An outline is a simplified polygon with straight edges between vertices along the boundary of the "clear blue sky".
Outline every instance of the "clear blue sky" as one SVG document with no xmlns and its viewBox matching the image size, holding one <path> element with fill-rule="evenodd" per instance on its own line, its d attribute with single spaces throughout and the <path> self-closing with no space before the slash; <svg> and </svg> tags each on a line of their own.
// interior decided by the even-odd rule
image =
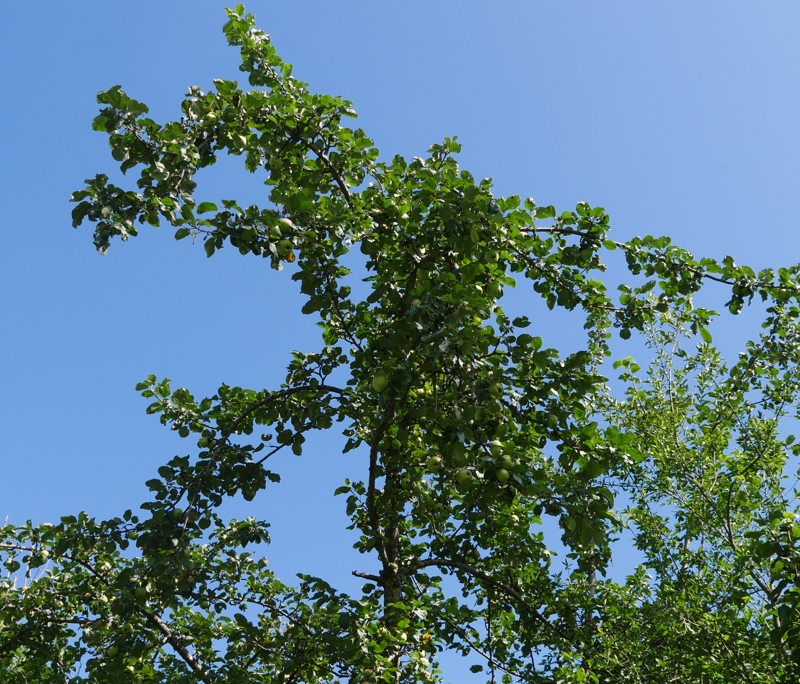
<svg viewBox="0 0 800 684">
<path fill-rule="evenodd" d="M 520 194 L 565 209 L 582 200 L 608 208 L 616 238 L 665 233 L 693 252 L 763 267 L 798 262 L 798 192 L 800 188 L 800 3 L 784 0 L 765 2 L 474 1 L 457 0 L 248 2 L 247 6 L 296 72 L 316 90 L 352 98 L 363 126 L 385 156 L 424 154 L 429 144 L 457 134 L 464 145 L 461 163 L 477 177 L 493 176 L 498 194 Z M 141 236 L 101 257 L 92 248 L 90 228 L 71 230 L 68 197 L 89 175 L 116 170 L 103 135 L 91 131 L 96 92 L 115 84 L 149 105 L 155 119 L 175 118 L 187 85 L 210 87 L 213 77 L 238 78 L 236 51 L 224 44 L 222 3 L 205 0 L 44 2 L 4 3 L 0 11 L 0 74 L 2 81 L 0 184 L 2 243 L 0 250 L 0 338 L 2 390 L 0 394 L 0 519 L 43 521 L 83 509 L 108 518 L 146 499 L 145 482 L 166 459 L 191 447 L 147 416 L 133 385 L 151 372 L 200 394 L 212 393 L 221 381 L 257 388 L 278 386 L 291 349 L 319 346 L 313 321 L 298 314 L 300 299 L 286 272 L 279 274 L 228 249 L 208 261 L 199 245 L 172 242 L 171 231 L 143 228 Z M 349 571 L 363 565 L 342 543 L 343 503 L 329 496 L 360 458 L 337 455 L 341 440 L 333 436 L 315 440 L 302 459 L 289 456 L 278 467 L 285 481 L 257 499 L 257 507 L 231 506 L 232 514 L 261 516 L 273 523 L 272 565 L 287 579 L 299 570 L 320 574 L 345 588 Z M 264 187 L 232 159 L 201 176 L 203 199 L 237 198 L 249 203 L 264 197 Z M 567 337 L 557 318 L 541 320 L 555 344 Z"/>
</svg>

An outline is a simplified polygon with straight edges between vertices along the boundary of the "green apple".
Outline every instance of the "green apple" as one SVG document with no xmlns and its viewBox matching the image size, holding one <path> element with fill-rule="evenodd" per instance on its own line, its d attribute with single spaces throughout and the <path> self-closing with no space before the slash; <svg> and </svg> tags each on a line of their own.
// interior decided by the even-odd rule
<svg viewBox="0 0 800 684">
<path fill-rule="evenodd" d="M 294 246 L 292 241 L 288 239 L 283 239 L 278 242 L 277 249 L 279 256 L 284 257 L 290 254 Z"/>
<path fill-rule="evenodd" d="M 510 476 L 509 471 L 504 468 L 498 468 L 495 473 L 496 478 L 499 482 L 504 483 L 508 481 Z"/>
<path fill-rule="evenodd" d="M 441 471 L 442 467 L 442 461 L 441 456 L 437 455 L 430 457 L 427 461 L 427 468 L 429 472 L 433 473 L 437 473 Z"/>
<path fill-rule="evenodd" d="M 504 450 L 504 446 L 502 442 L 498 440 L 494 440 L 491 442 L 490 449 L 493 457 L 498 457 L 502 455 Z"/>
<path fill-rule="evenodd" d="M 384 374 L 379 374 L 374 377 L 372 381 L 372 386 L 375 391 L 379 393 L 383 392 L 387 389 L 389 382 L 387 376 Z"/>
<path fill-rule="evenodd" d="M 508 425 L 505 423 L 500 423 L 495 430 L 495 434 L 497 437 L 501 437 L 505 436 L 508 432 Z"/>
<path fill-rule="evenodd" d="M 502 395 L 503 391 L 503 387 L 501 383 L 496 382 L 489 385 L 488 391 L 491 396 L 496 398 Z"/>
<path fill-rule="evenodd" d="M 241 235 L 241 239 L 246 242 L 250 242 L 255 239 L 257 235 L 257 231 L 253 228 L 249 228 L 242 231 Z"/>
<path fill-rule="evenodd" d="M 471 471 L 466 468 L 460 468 L 456 474 L 456 478 L 459 485 L 465 486 L 471 483 L 473 478 Z"/>
<path fill-rule="evenodd" d="M 490 249 L 485 252 L 484 256 L 484 260 L 488 263 L 496 263 L 499 258 L 499 252 L 494 249 Z"/>
<path fill-rule="evenodd" d="M 291 230 L 295 227 L 294 226 L 292 222 L 289 218 L 285 217 L 284 217 L 280 219 L 279 220 L 279 224 L 282 224 L 286 229 Z"/>
<path fill-rule="evenodd" d="M 207 437 L 203 436 L 204 437 L 200 437 L 197 443 L 199 447 L 203 448 L 209 445 L 209 440 Z"/>
<path fill-rule="evenodd" d="M 106 653 L 110 656 L 115 656 L 118 652 L 118 648 L 119 647 L 111 645 L 106 651 Z"/>
<path fill-rule="evenodd" d="M 209 123 L 215 123 L 218 119 L 217 113 L 213 111 L 209 111 L 204 117 L 204 120 Z"/>
<path fill-rule="evenodd" d="M 276 242 L 281 239 L 282 233 L 279 227 L 276 226 L 269 228 L 268 233 L 267 232 L 268 237 L 271 241 Z"/>
<path fill-rule="evenodd" d="M 558 418 L 557 416 L 553 414 L 549 414 L 547 418 L 547 422 L 549 427 L 551 428 L 555 428 L 558 424 Z"/>
<path fill-rule="evenodd" d="M 138 598 L 144 598 L 146 597 L 148 593 L 146 588 L 142 586 L 137 586 L 134 592 L 134 595 Z"/>
<path fill-rule="evenodd" d="M 500 460 L 500 464 L 502 468 L 509 470 L 513 470 L 516 466 L 516 460 L 509 455 L 504 453 Z"/>
<path fill-rule="evenodd" d="M 492 281 L 486 286 L 485 291 L 488 296 L 494 299 L 498 298 L 502 293 L 502 286 L 500 282 L 496 281 Z"/>
</svg>

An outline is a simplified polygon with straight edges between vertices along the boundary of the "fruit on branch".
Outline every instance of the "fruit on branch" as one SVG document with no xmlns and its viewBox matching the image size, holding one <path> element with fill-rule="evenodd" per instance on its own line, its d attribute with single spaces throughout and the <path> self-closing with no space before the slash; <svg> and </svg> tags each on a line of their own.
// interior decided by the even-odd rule
<svg viewBox="0 0 800 684">
<path fill-rule="evenodd" d="M 485 289 L 485 293 L 490 297 L 494 299 L 498 298 L 502 293 L 502 284 L 498 281 L 492 281 L 487 285 Z"/>
<path fill-rule="evenodd" d="M 473 478 L 472 472 L 466 468 L 460 468 L 456 474 L 456 478 L 459 485 L 465 486 L 471 483 Z"/>
<path fill-rule="evenodd" d="M 488 389 L 489 393 L 492 397 L 496 398 L 502 395 L 503 391 L 503 387 L 501 383 L 497 382 L 490 384 Z"/>
<path fill-rule="evenodd" d="M 437 473 L 441 471 L 442 467 L 442 459 L 440 455 L 436 455 L 430 457 L 427 461 L 427 468 L 429 472 L 433 473 Z"/>
</svg>

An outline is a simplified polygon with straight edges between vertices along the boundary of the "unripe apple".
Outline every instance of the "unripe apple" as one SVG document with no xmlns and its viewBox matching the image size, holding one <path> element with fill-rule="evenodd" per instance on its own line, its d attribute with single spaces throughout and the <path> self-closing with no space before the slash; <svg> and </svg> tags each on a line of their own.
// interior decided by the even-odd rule
<svg viewBox="0 0 800 684">
<path fill-rule="evenodd" d="M 508 425 L 504 423 L 500 423 L 497 427 L 495 431 L 495 435 L 498 437 L 502 437 L 506 435 L 508 431 Z"/>
<path fill-rule="evenodd" d="M 278 241 L 282 235 L 280 228 L 276 226 L 270 227 L 267 234 L 269 239 L 274 242 Z"/>
<path fill-rule="evenodd" d="M 496 382 L 489 385 L 488 391 L 491 396 L 496 398 L 500 396 L 503 391 L 503 387 L 501 383 Z"/>
<path fill-rule="evenodd" d="M 427 468 L 430 472 L 434 473 L 438 473 L 442 468 L 442 461 L 441 456 L 436 455 L 431 457 L 427 461 Z"/>
<path fill-rule="evenodd" d="M 461 468 L 456 472 L 456 477 L 457 481 L 460 485 L 465 486 L 471 483 L 473 478 L 471 471 L 465 468 Z"/>
<path fill-rule="evenodd" d="M 282 224 L 286 229 L 291 230 L 295 227 L 294 226 L 292 222 L 289 218 L 285 217 L 284 217 L 280 219 L 279 220 L 279 224 Z"/>
<path fill-rule="evenodd" d="M 498 261 L 499 257 L 499 253 L 496 249 L 491 249 L 486 251 L 484 255 L 484 260 L 488 263 L 494 263 Z"/>
<path fill-rule="evenodd" d="M 118 652 L 118 648 L 119 647 L 111 645 L 106 651 L 107 654 L 112 657 L 116 655 Z"/>
<path fill-rule="evenodd" d="M 277 249 L 279 256 L 284 257 L 288 256 L 291 252 L 294 246 L 292 241 L 288 239 L 283 239 L 278 242 Z"/>
<path fill-rule="evenodd" d="M 502 468 L 509 470 L 513 470 L 516 466 L 516 462 L 514 458 L 507 454 L 504 454 L 500 460 L 500 464 Z"/>
<path fill-rule="evenodd" d="M 142 586 L 137 586 L 134 592 L 134 593 L 137 598 L 144 598 L 146 597 L 148 592 L 146 588 Z"/>
<path fill-rule="evenodd" d="M 384 392 L 387 388 L 389 383 L 386 374 L 379 374 L 373 378 L 372 382 L 372 386 L 375 391 L 379 393 Z"/>
<path fill-rule="evenodd" d="M 502 293 L 502 284 L 498 281 L 491 281 L 486 287 L 485 291 L 488 296 L 494 299 L 498 298 Z"/>
<path fill-rule="evenodd" d="M 498 457 L 502 455 L 504 450 L 504 446 L 502 442 L 498 440 L 492 440 L 490 448 L 493 457 Z"/>
<path fill-rule="evenodd" d="M 218 119 L 216 112 L 212 111 L 210 111 L 204 116 L 204 120 L 209 123 L 215 123 Z"/>
<path fill-rule="evenodd" d="M 496 478 L 499 482 L 504 483 L 508 481 L 510 476 L 509 471 L 504 468 L 498 468 L 495 473 Z"/>
<path fill-rule="evenodd" d="M 209 440 L 207 437 L 203 436 L 199 438 L 197 443 L 199 448 L 203 448 L 209 445 Z"/>
</svg>

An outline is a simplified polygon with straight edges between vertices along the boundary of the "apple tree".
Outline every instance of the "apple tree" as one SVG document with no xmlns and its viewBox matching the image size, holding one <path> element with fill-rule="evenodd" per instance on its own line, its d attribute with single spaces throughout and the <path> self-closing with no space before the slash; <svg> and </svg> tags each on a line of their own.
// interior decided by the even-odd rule
<svg viewBox="0 0 800 684">
<path fill-rule="evenodd" d="M 57 523 L 0 527 L 0 558 L 9 574 L 0 583 L 0 679 L 4 682 L 430 682 L 449 679 L 439 655 L 446 651 L 466 657 L 475 680 L 551 684 L 573 682 L 788 682 L 800 677 L 800 522 L 789 475 L 798 451 L 786 427 L 796 416 L 800 388 L 797 267 L 756 272 L 731 260 L 697 259 L 662 236 L 614 241 L 605 210 L 582 203 L 565 212 L 515 196 L 501 197 L 458 165 L 455 138 L 432 146 L 425 157 L 384 159 L 364 131 L 349 124 L 356 115 L 348 100 L 308 90 L 241 6 L 227 12 L 226 39 L 239 49 L 249 88 L 218 78 L 210 91 L 189 87 L 178 120 L 160 124 L 118 86 L 100 93 L 93 128 L 108 135 L 113 159 L 139 176 L 130 190 L 99 174 L 74 194 L 73 224 L 92 222 L 98 251 L 137 235 L 142 224 L 172 226 L 176 238 L 201 240 L 207 257 L 226 247 L 263 262 L 300 285 L 306 315 L 317 317 L 323 332 L 318 349 L 290 355 L 284 384 L 262 390 L 224 385 L 207 398 L 150 375 L 137 387 L 161 422 L 186 440 L 191 453 L 166 462 L 148 483 L 151 500 L 110 520 L 67 514 Z M 300 455 L 308 432 L 340 429 L 361 465 L 336 491 L 358 535 L 364 585 L 357 595 L 343 593 L 324 578 L 278 579 L 260 558 L 257 545 L 269 542 L 266 521 L 222 519 L 219 507 L 232 496 L 252 501 L 279 479 L 284 453 Z M 706 284 L 722 292 L 733 315 L 756 298 L 766 303 L 763 329 L 731 364 L 715 349 L 709 328 L 719 314 L 692 301 Z M 263 173 L 268 190 L 261 207 L 197 198 L 194 177 L 224 153 L 242 157 L 247 171 Z M 503 294 L 514 286 L 532 288 L 546 304 L 580 318 L 586 335 L 573 354 L 543 346 L 546 315 L 505 311 Z M 643 560 L 628 577 L 614 576 L 609 563 L 628 546 Z M 604 262 L 611 252 L 624 256 L 623 286 L 611 291 Z M 647 360 L 640 364 L 623 350 L 632 334 L 646 342 Z M 351 289 L 344 281 L 354 267 L 362 270 L 366 291 Z"/>
</svg>

